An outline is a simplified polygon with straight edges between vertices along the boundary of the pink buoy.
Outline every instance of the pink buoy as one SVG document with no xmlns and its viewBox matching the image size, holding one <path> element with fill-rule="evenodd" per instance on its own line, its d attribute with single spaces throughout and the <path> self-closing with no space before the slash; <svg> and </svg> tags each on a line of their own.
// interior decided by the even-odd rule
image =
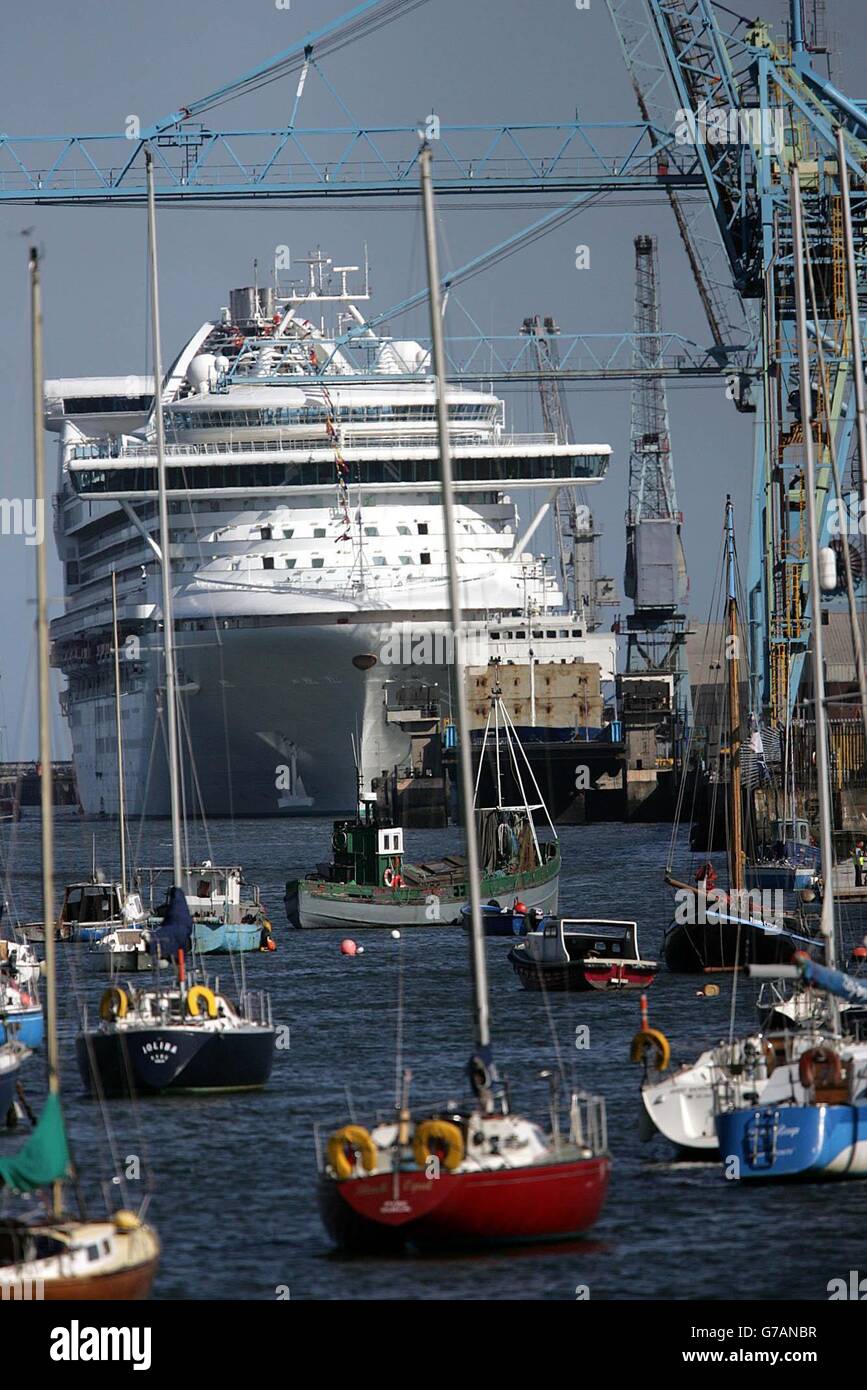
<svg viewBox="0 0 867 1390">
<path fill-rule="evenodd" d="M 352 957 L 356 955 L 357 951 L 357 944 L 351 939 L 347 938 L 342 941 L 340 945 L 340 950 L 342 955 Z"/>
</svg>

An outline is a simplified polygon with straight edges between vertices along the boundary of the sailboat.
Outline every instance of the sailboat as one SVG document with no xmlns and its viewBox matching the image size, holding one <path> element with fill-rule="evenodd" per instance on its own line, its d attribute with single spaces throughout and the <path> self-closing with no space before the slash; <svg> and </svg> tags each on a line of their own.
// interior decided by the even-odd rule
<svg viewBox="0 0 867 1390">
<path fill-rule="evenodd" d="M 821 932 L 825 949 L 824 967 L 799 954 L 797 964 L 806 979 L 827 989 L 831 1002 L 832 1036 L 791 1062 L 777 1069 L 759 1098 L 743 1097 L 740 1104 L 716 1116 L 716 1131 L 727 1175 L 740 1180 L 789 1180 L 793 1178 L 861 1177 L 867 1174 L 867 1042 L 848 1040 L 840 1035 L 838 997 L 867 1002 L 867 989 L 837 971 L 837 938 L 831 867 L 833 863 L 832 809 L 819 562 L 813 394 L 808 336 L 804 259 L 803 214 L 797 165 L 792 172 L 791 206 L 801 412 L 804 442 L 810 589 L 812 608 L 812 667 L 816 736 L 816 771 L 822 863 L 828 867 L 821 911 Z M 847 177 L 841 172 L 844 191 L 844 219 L 851 228 Z M 851 322 L 854 336 L 859 311 L 853 295 Z"/>
<path fill-rule="evenodd" d="M 451 1246 L 557 1238 L 585 1231 L 596 1221 L 604 1202 L 610 1174 L 604 1100 L 572 1091 L 567 1133 L 559 1132 L 559 1107 L 552 1102 L 549 1131 L 512 1110 L 492 1057 L 484 932 L 481 913 L 479 855 L 473 807 L 473 779 L 463 660 L 462 620 L 456 557 L 452 472 L 446 411 L 446 374 L 443 344 L 430 151 L 425 145 L 420 156 L 439 432 L 443 508 L 451 618 L 456 643 L 456 702 L 461 800 L 463 808 L 471 914 L 470 953 L 476 1035 L 468 1072 L 472 1094 L 465 1100 L 412 1108 L 409 1099 L 409 1073 L 404 1074 L 393 1118 L 365 1127 L 355 1122 L 338 1126 L 318 1152 L 320 1206 L 326 1228 L 337 1245 L 350 1248 L 394 1248 L 406 1244 Z"/>
<path fill-rule="evenodd" d="M 58 1041 L 53 865 L 53 814 L 51 778 L 42 778 L 42 887 L 45 939 L 48 1093 L 35 1129 L 23 1147 L 12 1157 L 0 1157 L 0 1186 L 18 1193 L 50 1192 L 50 1209 L 30 1219 L 0 1218 L 0 1299 L 140 1299 L 149 1293 L 160 1255 L 159 1239 L 138 1213 L 120 1209 L 104 1221 L 72 1216 L 64 1210 L 64 1182 L 74 1174 L 61 1104 Z M 47 564 L 44 545 L 37 546 L 37 632 L 38 636 L 40 760 L 45 769 L 51 766 Z M 33 323 L 33 365 L 35 496 L 38 506 L 45 506 L 44 446 L 42 425 L 43 391 L 41 348 L 41 300 L 38 252 L 30 249 L 30 270 Z"/>
<path fill-rule="evenodd" d="M 645 1025 L 633 1040 L 632 1057 L 645 1067 L 641 1088 L 643 1138 L 650 1139 L 659 1133 L 675 1146 L 681 1156 L 709 1158 L 718 1152 L 717 1113 L 738 1107 L 748 1097 L 758 1100 L 780 1068 L 798 1064 L 800 1056 L 825 1043 L 830 1025 L 827 1012 L 811 1011 L 778 1026 L 757 1029 L 745 1038 L 730 1036 L 704 1048 L 696 1059 L 669 1071 L 670 1046 L 664 1034 Z M 741 833 L 740 724 L 737 597 L 732 503 L 726 499 L 725 543 L 727 559 L 727 634 L 730 639 L 729 702 L 731 715 L 730 754 L 730 892 L 715 891 L 707 873 L 698 887 L 667 879 L 679 889 L 687 920 L 671 927 L 665 938 L 665 956 L 670 970 L 687 973 L 729 969 L 734 970 L 733 991 L 738 987 L 738 972 L 748 963 L 776 968 L 789 962 L 797 950 L 820 951 L 822 938 L 815 938 L 791 916 L 775 921 L 761 913 L 763 902 L 744 888 L 743 838 Z M 651 1070 L 650 1059 L 655 1057 L 658 1065 Z"/>
<path fill-rule="evenodd" d="M 174 880 L 161 926 L 150 929 L 148 949 L 177 963 L 176 979 L 166 983 L 155 981 L 137 989 L 111 985 L 102 996 L 98 1020 L 92 1022 L 86 1014 L 76 1042 L 76 1054 L 83 1081 L 93 1092 L 122 1097 L 135 1090 L 145 1093 L 251 1090 L 267 1084 L 273 1063 L 275 1036 L 268 995 L 242 987 L 237 1004 L 215 987 L 188 974 L 185 962 L 192 949 L 194 924 L 184 893 L 177 716 L 177 689 L 171 582 L 170 537 L 165 461 L 165 436 L 161 390 L 154 392 L 158 466 L 158 486 L 168 755 Z M 158 278 L 152 154 L 146 153 L 154 379 L 161 384 Z"/>
<path fill-rule="evenodd" d="M 767 909 L 760 893 L 752 895 L 746 886 L 741 763 L 742 739 L 740 693 L 740 638 L 732 497 L 726 497 L 724 529 L 727 579 L 726 622 L 726 663 L 728 667 L 729 762 L 728 810 L 729 822 L 728 891 L 716 889 L 716 871 L 710 861 L 700 866 L 694 883 L 686 883 L 674 877 L 669 866 L 665 880 L 677 890 L 679 902 L 675 920 L 666 933 L 663 946 L 665 962 L 673 973 L 697 973 L 733 969 L 748 962 L 765 963 L 788 962 L 796 950 L 819 950 L 819 944 L 799 917 L 781 910 L 778 914 Z"/>
</svg>

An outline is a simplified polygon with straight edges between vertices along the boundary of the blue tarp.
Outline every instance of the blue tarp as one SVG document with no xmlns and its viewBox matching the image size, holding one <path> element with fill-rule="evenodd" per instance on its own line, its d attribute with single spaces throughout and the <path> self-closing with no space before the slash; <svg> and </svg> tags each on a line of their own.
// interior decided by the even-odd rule
<svg viewBox="0 0 867 1390">
<path fill-rule="evenodd" d="M 190 952 L 193 925 L 192 918 L 183 891 L 178 887 L 172 887 L 169 891 L 166 903 L 160 913 L 163 919 L 161 925 L 152 931 L 148 949 L 153 954 L 158 951 L 163 958 L 174 959 L 179 950 Z"/>
</svg>

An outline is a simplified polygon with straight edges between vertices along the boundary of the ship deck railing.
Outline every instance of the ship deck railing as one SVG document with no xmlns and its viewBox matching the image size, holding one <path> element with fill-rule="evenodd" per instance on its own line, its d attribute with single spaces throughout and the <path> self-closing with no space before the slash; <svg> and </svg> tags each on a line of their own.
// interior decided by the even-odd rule
<svg viewBox="0 0 867 1390">
<path fill-rule="evenodd" d="M 249 454 L 304 454 L 306 458 L 312 451 L 333 457 L 334 445 L 323 435 L 305 438 L 224 440 L 184 444 L 168 441 L 165 451 L 167 458 L 211 458 L 226 455 Z M 558 446 L 584 453 L 583 446 L 559 446 L 556 434 L 543 432 L 504 434 L 482 438 L 476 432 L 455 432 L 450 435 L 451 446 L 459 448 L 475 448 L 488 452 L 505 449 Z M 439 448 L 435 432 L 420 433 L 412 435 L 368 435 L 344 439 L 340 447 L 345 455 L 356 450 L 391 449 L 405 450 L 418 449 L 430 450 Z M 113 447 L 107 443 L 74 445 L 70 452 L 69 462 L 84 462 L 95 460 L 118 462 L 127 461 L 139 464 L 156 458 L 155 444 L 148 442 L 138 446 Z"/>
<path fill-rule="evenodd" d="M 559 1125 L 559 1140 L 562 1145 L 572 1144 L 589 1150 L 597 1156 L 608 1152 L 607 1110 L 604 1097 L 578 1090 L 558 1090 L 556 1108 Z M 363 1101 L 357 1103 L 348 1091 L 347 1098 L 351 1112 L 333 1122 L 315 1121 L 313 1127 L 318 1172 L 323 1172 L 325 1167 L 325 1148 L 322 1131 L 333 1132 L 347 1124 L 397 1125 L 401 1117 L 401 1106 L 368 1105 Z M 416 1099 L 404 1113 L 413 1125 L 435 1116 L 453 1121 L 458 1117 L 465 1119 L 479 1111 L 480 1103 L 477 1097 L 453 1094 L 449 1098 Z M 548 1133 L 551 1126 L 551 1103 L 544 1108 L 537 1102 L 534 1107 L 519 1106 L 513 1109 Z"/>
</svg>

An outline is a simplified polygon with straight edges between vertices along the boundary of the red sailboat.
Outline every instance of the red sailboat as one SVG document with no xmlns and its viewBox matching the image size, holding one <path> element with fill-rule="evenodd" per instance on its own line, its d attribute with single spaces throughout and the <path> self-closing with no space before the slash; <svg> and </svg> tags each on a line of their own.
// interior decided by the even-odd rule
<svg viewBox="0 0 867 1390">
<path fill-rule="evenodd" d="M 594 1225 L 604 1202 L 610 1174 L 604 1100 L 576 1092 L 571 1093 L 566 1128 L 561 1132 L 559 1094 L 553 1086 L 547 1126 L 512 1112 L 506 1088 L 498 1078 L 491 1051 L 485 947 L 479 888 L 479 859 L 473 815 L 473 783 L 462 654 L 461 612 L 454 538 L 456 534 L 445 388 L 446 376 L 441 323 L 440 286 L 435 235 L 430 151 L 426 146 L 420 158 L 427 254 L 450 603 L 456 658 L 456 716 L 471 906 L 471 961 L 475 1011 L 475 1049 L 468 1068 L 471 1096 L 464 1102 L 449 1101 L 414 1111 L 409 1104 L 410 1072 L 404 1072 L 401 1093 L 390 1117 L 366 1127 L 354 1122 L 337 1128 L 318 1150 L 320 1206 L 328 1233 L 343 1248 L 391 1248 L 408 1243 L 446 1247 L 562 1238 L 580 1233 Z"/>
</svg>

